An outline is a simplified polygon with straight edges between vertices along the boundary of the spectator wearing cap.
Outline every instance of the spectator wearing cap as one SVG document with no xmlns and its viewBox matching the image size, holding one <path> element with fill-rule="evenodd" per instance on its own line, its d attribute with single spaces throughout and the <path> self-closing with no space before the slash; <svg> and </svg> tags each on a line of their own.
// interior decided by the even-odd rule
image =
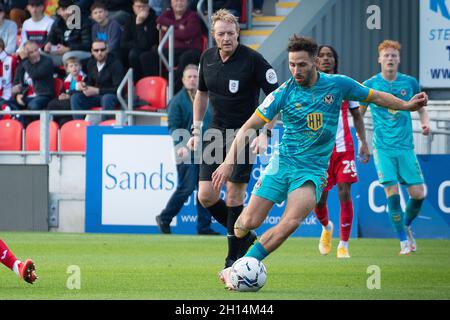
<svg viewBox="0 0 450 320">
<path fill-rule="evenodd" d="M 91 24 L 88 19 L 81 17 L 81 28 L 75 28 L 69 24 L 72 22 L 70 18 L 74 11 L 69 8 L 74 5 L 74 0 L 59 0 L 59 5 L 56 18 L 49 33 L 48 40 L 44 46 L 44 52 L 49 55 L 53 62 L 55 67 L 62 66 L 65 60 L 70 57 L 75 57 L 81 60 L 88 59 L 91 55 L 89 51 L 91 43 Z"/>
<path fill-rule="evenodd" d="M 16 23 L 12 21 L 5 18 L 5 5 L 0 2 L 0 37 L 4 42 L 4 49 L 8 54 L 12 54 L 16 52 L 17 46 L 17 27 Z"/>
</svg>

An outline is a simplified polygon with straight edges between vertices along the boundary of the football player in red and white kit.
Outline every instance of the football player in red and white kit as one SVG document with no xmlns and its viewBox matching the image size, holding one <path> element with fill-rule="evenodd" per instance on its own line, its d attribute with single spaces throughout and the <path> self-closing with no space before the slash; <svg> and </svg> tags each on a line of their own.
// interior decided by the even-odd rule
<svg viewBox="0 0 450 320">
<path fill-rule="evenodd" d="M 328 218 L 327 198 L 329 190 L 336 184 L 338 185 L 338 193 L 340 204 L 340 240 L 337 251 L 337 258 L 349 258 L 348 242 L 352 225 L 354 211 L 351 196 L 351 184 L 358 181 L 355 161 L 354 146 L 353 140 L 350 132 L 348 120 L 348 111 L 350 111 L 360 142 L 359 156 L 362 163 L 367 163 L 370 156 L 365 136 L 365 132 L 363 119 L 358 108 L 360 103 L 343 101 L 338 126 L 335 146 L 332 153 L 328 170 L 328 183 L 322 194 L 321 198 L 314 211 L 323 228 L 319 244 L 319 249 L 322 255 L 326 255 L 331 252 L 331 248 L 333 228 L 333 224 Z M 319 54 L 318 67 L 319 71 L 330 74 L 338 74 L 338 55 L 333 47 L 327 45 L 319 47 Z"/>
<path fill-rule="evenodd" d="M 28 259 L 24 262 L 23 262 L 16 258 L 12 251 L 8 247 L 4 241 L 0 239 L 0 262 L 8 268 L 15 272 L 18 276 L 18 277 L 31 284 L 33 284 L 37 277 L 35 270 L 35 266 L 32 260 Z"/>
</svg>

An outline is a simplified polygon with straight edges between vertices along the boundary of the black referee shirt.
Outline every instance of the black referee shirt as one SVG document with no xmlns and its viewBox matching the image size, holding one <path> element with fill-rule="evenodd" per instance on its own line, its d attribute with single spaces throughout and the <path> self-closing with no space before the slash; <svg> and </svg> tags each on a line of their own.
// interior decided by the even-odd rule
<svg viewBox="0 0 450 320">
<path fill-rule="evenodd" d="M 218 49 L 216 47 L 206 50 L 202 55 L 200 60 L 199 81 L 199 90 L 204 92 L 208 91 L 210 100 L 213 110 L 212 127 L 222 129 L 229 128 L 236 129 L 241 127 L 250 117 L 254 112 L 258 105 L 258 100 L 261 88 L 267 96 L 278 87 L 277 77 L 275 72 L 269 63 L 264 59 L 262 55 L 246 46 L 239 44 L 233 55 L 224 63 L 221 60 Z"/>
</svg>

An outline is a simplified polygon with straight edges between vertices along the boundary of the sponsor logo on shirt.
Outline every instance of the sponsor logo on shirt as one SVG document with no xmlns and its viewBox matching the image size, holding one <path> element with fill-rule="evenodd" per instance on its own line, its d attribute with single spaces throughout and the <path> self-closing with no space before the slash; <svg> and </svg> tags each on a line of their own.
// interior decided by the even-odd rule
<svg viewBox="0 0 450 320">
<path fill-rule="evenodd" d="M 229 80 L 229 91 L 232 93 L 237 93 L 239 89 L 239 80 Z"/>
<path fill-rule="evenodd" d="M 334 100 L 334 96 L 331 94 L 329 94 L 325 96 L 324 99 L 325 104 L 329 105 L 333 104 Z"/>
<path fill-rule="evenodd" d="M 311 113 L 307 115 L 307 125 L 311 130 L 316 131 L 320 129 L 322 127 L 323 123 L 323 114 L 321 113 Z"/>
</svg>

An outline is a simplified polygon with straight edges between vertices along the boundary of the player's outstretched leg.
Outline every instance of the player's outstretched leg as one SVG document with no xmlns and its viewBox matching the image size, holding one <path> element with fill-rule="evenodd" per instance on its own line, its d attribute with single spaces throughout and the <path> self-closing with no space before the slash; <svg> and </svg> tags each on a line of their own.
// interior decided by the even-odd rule
<svg viewBox="0 0 450 320">
<path fill-rule="evenodd" d="M 24 263 L 17 259 L 9 248 L 3 240 L 0 240 L 0 262 L 13 271 L 22 279 L 31 284 L 37 279 L 34 263 L 30 260 L 26 260 Z"/>
<path fill-rule="evenodd" d="M 28 259 L 24 262 L 19 264 L 19 274 L 21 278 L 22 279 L 28 283 L 33 284 L 38 278 L 36 274 L 34 262 L 32 260 Z"/>
</svg>

